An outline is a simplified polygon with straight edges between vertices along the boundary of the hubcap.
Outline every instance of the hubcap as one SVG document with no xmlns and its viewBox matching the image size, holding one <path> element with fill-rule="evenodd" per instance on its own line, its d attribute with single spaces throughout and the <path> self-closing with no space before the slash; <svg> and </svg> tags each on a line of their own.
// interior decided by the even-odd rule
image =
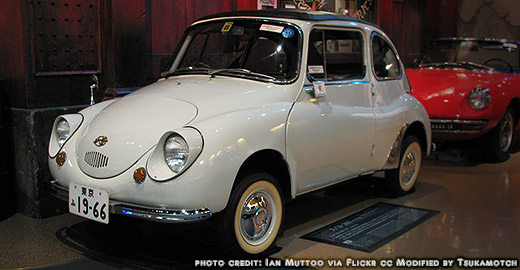
<svg viewBox="0 0 520 270">
<path fill-rule="evenodd" d="M 502 123 L 500 127 L 500 147 L 503 152 L 507 152 L 510 146 L 512 141 L 513 131 L 513 118 L 511 114 L 507 113 L 504 118 Z"/>
<path fill-rule="evenodd" d="M 402 184 L 406 186 L 410 185 L 413 181 L 416 170 L 417 157 L 415 155 L 419 154 L 414 151 L 416 149 L 411 149 L 411 150 L 407 152 L 404 158 L 403 162 L 401 166 L 401 178 Z"/>
<path fill-rule="evenodd" d="M 273 218 L 273 215 L 276 215 L 276 208 L 274 207 L 275 203 L 273 196 L 265 190 L 259 190 L 261 191 L 256 191 L 249 196 L 244 203 L 241 212 L 240 227 L 242 235 L 247 242 L 252 245 L 257 245 L 263 243 L 269 236 L 272 230 L 271 226 Z"/>
</svg>

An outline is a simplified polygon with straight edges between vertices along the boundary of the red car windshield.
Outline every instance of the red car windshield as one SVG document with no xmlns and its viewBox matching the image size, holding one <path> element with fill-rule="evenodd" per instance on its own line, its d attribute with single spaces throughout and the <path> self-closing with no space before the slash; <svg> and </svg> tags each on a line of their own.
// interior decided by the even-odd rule
<svg viewBox="0 0 520 270">
<path fill-rule="evenodd" d="M 444 68 L 461 68 L 470 69 L 491 70 L 495 72 L 517 73 L 520 69 L 520 59 L 518 43 L 514 42 L 479 40 L 439 40 L 431 43 L 428 49 L 417 62 L 420 67 L 437 66 Z"/>
</svg>

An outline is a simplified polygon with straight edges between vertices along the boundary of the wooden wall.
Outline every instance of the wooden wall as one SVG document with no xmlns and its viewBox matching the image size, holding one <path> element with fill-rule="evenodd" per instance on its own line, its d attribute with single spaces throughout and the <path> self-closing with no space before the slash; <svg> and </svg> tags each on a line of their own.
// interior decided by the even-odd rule
<svg viewBox="0 0 520 270">
<path fill-rule="evenodd" d="M 148 31 L 146 28 L 147 17 L 145 0 L 112 0 L 112 21 L 113 43 L 114 51 L 113 55 L 114 63 L 114 74 L 111 86 L 116 87 L 133 87 L 142 85 L 146 83 L 146 36 Z"/>
<path fill-rule="evenodd" d="M 157 78 L 161 70 L 161 64 L 167 63 L 173 53 L 184 30 L 196 19 L 202 16 L 218 12 L 249 9 L 256 9 L 257 0 L 79 0 L 14 0 L 5 2 L 0 7 L 0 57 L 2 61 L 0 68 L 0 79 L 4 79 L 4 106 L 28 109 L 89 104 L 89 87 L 92 83 L 90 75 L 95 74 L 100 77 L 101 90 L 96 97 L 101 100 L 104 89 L 143 86 Z"/>
<path fill-rule="evenodd" d="M 111 1 L 91 0 L 74 1 L 64 0 L 19 0 L 17 1 L 4 1 L 0 10 L 0 17 L 4 20 L 0 31 L 2 34 L 0 55 L 1 59 L 9 59 L 0 70 L 0 76 L 5 78 L 6 82 L 4 93 L 9 103 L 7 107 L 30 109 L 72 105 L 89 104 L 89 87 L 91 83 L 90 74 L 97 74 L 103 75 L 112 73 L 111 64 L 111 23 L 110 19 Z"/>
<path fill-rule="evenodd" d="M 0 77 L 5 79 L 6 106 L 26 109 L 89 104 L 89 86 L 92 82 L 88 73 L 96 73 L 101 79 L 102 86 L 101 95 L 105 89 L 143 86 L 157 78 L 170 59 L 184 30 L 196 19 L 209 14 L 226 11 L 257 9 L 257 0 L 52 0 L 14 0 L 5 2 L 0 8 L 0 57 L 4 63 L 0 67 Z M 377 0 L 378 24 L 392 37 L 405 63 L 410 64 L 433 38 L 456 35 L 457 0 Z M 91 9 L 90 4 L 96 11 L 80 22 L 76 9 Z M 86 46 L 91 56 L 79 57 L 79 50 Z M 86 25 L 80 26 L 87 23 L 96 24 L 95 28 Z M 63 36 L 66 31 L 70 30 L 70 37 Z M 74 37 L 75 42 L 69 42 Z M 80 58 L 86 61 L 76 61 Z"/>
<path fill-rule="evenodd" d="M 4 79 L 3 87 L 0 91 L 4 90 L 2 101 L 2 105 L 6 108 L 11 107 L 11 104 L 24 104 L 25 100 L 24 83 L 24 61 L 22 32 L 22 14 L 20 2 L 16 1 L 4 1 L 0 7 L 0 57 L 2 63 L 0 66 L 0 79 Z M 9 91 L 10 98 L 6 97 Z"/>
<path fill-rule="evenodd" d="M 148 0 L 146 8 L 147 12 L 147 23 L 148 37 L 147 35 L 148 60 L 150 63 L 147 75 L 150 80 L 157 77 L 170 59 L 185 29 L 195 20 L 203 16 L 220 12 L 240 10 L 252 10 L 257 8 L 257 0 L 221 0 L 217 1 L 199 0 L 178 0 L 174 1 L 168 0 Z"/>
<path fill-rule="evenodd" d="M 378 23 L 382 28 L 393 40 L 405 65 L 410 65 L 420 54 L 431 40 L 444 37 L 456 36 L 456 28 L 458 0 L 378 0 Z"/>
</svg>

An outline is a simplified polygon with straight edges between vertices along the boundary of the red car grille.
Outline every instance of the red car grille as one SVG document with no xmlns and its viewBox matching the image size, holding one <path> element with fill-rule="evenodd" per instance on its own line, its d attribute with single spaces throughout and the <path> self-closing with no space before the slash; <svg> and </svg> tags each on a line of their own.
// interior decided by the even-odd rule
<svg viewBox="0 0 520 270">
<path fill-rule="evenodd" d="M 459 120 L 437 119 L 430 119 L 431 123 L 432 132 L 449 133 L 477 133 L 481 131 L 487 124 L 487 120 Z"/>
</svg>

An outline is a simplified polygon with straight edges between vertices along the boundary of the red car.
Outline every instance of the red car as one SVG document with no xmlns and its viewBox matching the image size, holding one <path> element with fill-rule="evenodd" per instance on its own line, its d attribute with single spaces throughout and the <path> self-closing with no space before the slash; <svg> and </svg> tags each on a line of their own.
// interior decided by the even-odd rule
<svg viewBox="0 0 520 270">
<path fill-rule="evenodd" d="M 506 40 L 455 38 L 448 38 L 433 41 L 428 48 L 417 61 L 414 68 L 406 69 L 413 90 L 411 94 L 421 101 L 428 113 L 431 121 L 433 139 L 440 140 L 468 140 L 478 138 L 482 139 L 485 158 L 489 161 L 496 162 L 504 161 L 508 158 L 515 131 L 519 129 L 518 120 L 520 116 L 520 75 L 516 74 L 520 71 L 519 42 Z"/>
</svg>

